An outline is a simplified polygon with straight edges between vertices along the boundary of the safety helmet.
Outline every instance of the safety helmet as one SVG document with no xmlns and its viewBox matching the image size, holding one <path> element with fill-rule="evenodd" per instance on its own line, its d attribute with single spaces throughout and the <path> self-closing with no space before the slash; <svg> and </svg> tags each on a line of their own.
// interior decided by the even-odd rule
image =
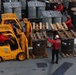
<svg viewBox="0 0 76 75">
<path fill-rule="evenodd" d="M 59 35 L 55 35 L 55 39 L 59 39 Z"/>
</svg>

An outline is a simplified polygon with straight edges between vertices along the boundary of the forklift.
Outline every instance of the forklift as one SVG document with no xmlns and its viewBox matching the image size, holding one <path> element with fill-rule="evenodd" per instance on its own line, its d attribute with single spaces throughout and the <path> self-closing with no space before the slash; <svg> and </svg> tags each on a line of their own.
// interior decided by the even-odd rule
<svg viewBox="0 0 76 75">
<path fill-rule="evenodd" d="M 28 44 L 28 41 L 26 37 L 22 31 L 19 35 L 21 36 L 19 37 L 18 39 L 14 33 L 13 29 L 12 28 L 9 24 L 4 24 L 2 25 L 1 23 L 0 28 L 0 32 L 3 36 L 7 36 L 7 37 L 11 36 L 14 43 L 15 44 L 10 44 L 8 43 L 2 44 L 2 42 L 0 42 L 0 63 L 1 61 L 10 60 L 16 60 L 17 59 L 21 61 L 26 60 L 24 59 L 29 58 Z"/>
</svg>

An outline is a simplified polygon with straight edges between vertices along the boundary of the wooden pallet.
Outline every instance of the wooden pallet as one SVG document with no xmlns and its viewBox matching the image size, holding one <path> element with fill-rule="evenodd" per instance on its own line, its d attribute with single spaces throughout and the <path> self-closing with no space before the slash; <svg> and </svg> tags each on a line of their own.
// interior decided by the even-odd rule
<svg viewBox="0 0 76 75">
<path fill-rule="evenodd" d="M 63 22 L 62 24 L 57 23 L 53 24 L 50 24 L 51 27 L 53 31 L 56 31 L 61 30 L 59 31 L 64 30 L 68 30 L 68 29 L 67 25 Z"/>
<path fill-rule="evenodd" d="M 76 53 L 72 52 L 74 53 L 61 53 L 61 56 L 65 58 L 70 57 L 76 57 Z"/>
<path fill-rule="evenodd" d="M 46 22 L 45 26 L 42 22 L 37 23 L 33 22 L 32 25 L 33 30 L 37 31 L 40 30 L 48 30 L 49 28 L 49 24 Z"/>
<path fill-rule="evenodd" d="M 76 35 L 73 30 L 69 31 L 57 31 L 57 32 L 61 38 L 62 39 L 74 39 L 76 36 Z"/>
<path fill-rule="evenodd" d="M 34 58 L 32 59 L 39 58 L 48 58 L 49 56 L 46 52 L 42 55 L 35 55 L 31 52 L 33 51 L 30 51 L 30 58 Z"/>
</svg>

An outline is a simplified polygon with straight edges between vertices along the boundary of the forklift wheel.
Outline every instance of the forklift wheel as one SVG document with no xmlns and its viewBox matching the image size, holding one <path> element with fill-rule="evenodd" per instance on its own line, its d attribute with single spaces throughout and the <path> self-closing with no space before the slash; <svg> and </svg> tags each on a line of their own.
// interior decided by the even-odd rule
<svg viewBox="0 0 76 75">
<path fill-rule="evenodd" d="M 26 59 L 26 57 L 25 53 L 19 53 L 17 57 L 18 60 L 22 61 Z"/>
<path fill-rule="evenodd" d="M 0 58 L 0 62 L 4 61 L 3 60 L 1 56 Z"/>
</svg>

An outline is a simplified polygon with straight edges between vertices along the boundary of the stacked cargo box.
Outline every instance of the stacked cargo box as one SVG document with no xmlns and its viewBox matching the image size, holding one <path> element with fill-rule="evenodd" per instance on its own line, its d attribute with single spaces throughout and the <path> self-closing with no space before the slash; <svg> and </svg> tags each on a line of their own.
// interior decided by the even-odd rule
<svg viewBox="0 0 76 75">
<path fill-rule="evenodd" d="M 34 1 L 28 1 L 28 17 L 32 19 L 37 19 L 38 17 L 38 19 L 42 18 L 41 13 L 41 11 L 45 10 L 45 3 L 44 2 Z M 30 12 L 31 12 L 31 13 L 30 14 Z"/>
<path fill-rule="evenodd" d="M 49 11 L 42 11 L 42 20 L 44 24 L 47 22 L 50 24 L 51 23 L 57 23 L 55 22 L 61 23 L 62 21 L 62 16 L 61 12 L 57 11 L 53 11 L 49 10 L 51 11 L 47 10 Z"/>
<path fill-rule="evenodd" d="M 21 3 L 19 2 L 5 2 L 4 4 L 3 2 L 4 8 L 4 13 L 16 13 L 19 19 L 22 19 L 21 10 Z"/>
</svg>

